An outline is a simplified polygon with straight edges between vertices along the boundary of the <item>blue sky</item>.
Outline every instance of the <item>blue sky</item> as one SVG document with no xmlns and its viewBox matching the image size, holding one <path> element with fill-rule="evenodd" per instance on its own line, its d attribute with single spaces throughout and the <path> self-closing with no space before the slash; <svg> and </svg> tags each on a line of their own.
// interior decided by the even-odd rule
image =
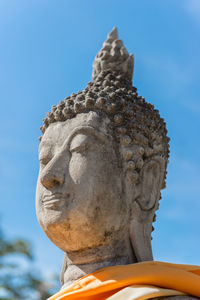
<svg viewBox="0 0 200 300">
<path fill-rule="evenodd" d="M 135 55 L 135 64 L 133 84 L 138 88 L 138 92 L 159 109 L 162 117 L 166 120 L 171 142 L 171 156 L 168 170 L 167 189 L 163 192 L 153 237 L 154 256 L 156 260 L 190 264 L 200 264 L 200 162 L 199 158 L 200 138 L 200 0 L 142 0 L 138 1 L 118 0 L 68 0 L 62 1 L 42 0 L 0 0 L 0 97 L 1 105 L 0 132 L 1 136 L 0 145 L 1 206 L 0 211 L 2 225 L 6 234 L 11 237 L 25 237 L 33 243 L 37 267 L 47 274 L 60 271 L 63 254 L 44 235 L 36 220 L 34 200 L 38 169 L 37 149 L 39 141 L 41 121 L 50 107 L 72 93 L 84 88 L 91 79 L 93 60 L 113 26 L 117 26 L 120 36 L 129 52 Z"/>
</svg>

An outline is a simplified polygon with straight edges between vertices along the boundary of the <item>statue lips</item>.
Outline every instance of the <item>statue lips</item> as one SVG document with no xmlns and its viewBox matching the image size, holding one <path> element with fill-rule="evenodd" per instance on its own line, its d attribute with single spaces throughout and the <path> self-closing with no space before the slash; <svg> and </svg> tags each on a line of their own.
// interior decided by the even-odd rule
<svg viewBox="0 0 200 300">
<path fill-rule="evenodd" d="M 70 198 L 70 195 L 68 194 L 64 195 L 63 193 L 53 193 L 49 195 L 44 195 L 44 197 L 42 201 L 43 204 L 45 208 L 50 209 L 57 209 L 61 207 L 65 202 L 66 200 Z"/>
</svg>

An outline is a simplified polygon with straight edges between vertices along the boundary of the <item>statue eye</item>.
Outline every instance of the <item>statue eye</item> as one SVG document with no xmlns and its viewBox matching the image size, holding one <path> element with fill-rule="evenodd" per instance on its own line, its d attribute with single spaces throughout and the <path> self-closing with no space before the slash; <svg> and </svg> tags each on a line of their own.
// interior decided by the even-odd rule
<svg viewBox="0 0 200 300">
<path fill-rule="evenodd" d="M 70 151 L 71 153 L 75 152 L 77 153 L 81 153 L 85 152 L 88 148 L 90 140 L 88 136 L 87 135 L 79 134 L 75 136 L 71 142 L 70 147 Z"/>
<path fill-rule="evenodd" d="M 52 157 L 43 157 L 38 160 L 40 160 L 40 164 L 41 166 L 45 166 L 50 162 L 51 158 Z"/>
<path fill-rule="evenodd" d="M 70 147 L 70 152 L 72 153 L 76 152 L 77 153 L 83 153 L 88 149 L 88 145 L 84 143 L 85 144 L 78 145 L 74 147 Z"/>
</svg>

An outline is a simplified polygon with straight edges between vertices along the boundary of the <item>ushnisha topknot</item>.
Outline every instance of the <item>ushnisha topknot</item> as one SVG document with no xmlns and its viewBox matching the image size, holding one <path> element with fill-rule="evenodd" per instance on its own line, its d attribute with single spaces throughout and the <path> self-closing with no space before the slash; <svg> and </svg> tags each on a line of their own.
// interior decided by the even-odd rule
<svg viewBox="0 0 200 300">
<path fill-rule="evenodd" d="M 92 79 L 95 80 L 99 74 L 103 71 L 112 70 L 124 75 L 127 79 L 132 80 L 134 59 L 132 54 L 129 55 L 126 49 L 123 45 L 123 44 L 122 40 L 118 39 L 118 33 L 116 27 L 114 27 L 112 31 L 108 34 L 107 39 L 104 43 L 102 48 L 96 56 L 93 65 L 93 70 Z"/>
<path fill-rule="evenodd" d="M 167 136 L 166 124 L 152 104 L 145 101 L 145 99 L 137 94 L 137 89 L 132 86 L 133 62 L 133 55 L 129 55 L 127 51 L 124 47 L 122 41 L 118 39 L 117 29 L 113 28 L 102 48 L 95 58 L 93 66 L 93 79 L 84 90 L 74 93 L 67 97 L 56 106 L 53 106 L 51 112 L 48 112 L 46 116 L 43 120 L 44 125 L 41 128 L 43 135 L 49 124 L 56 122 L 61 122 L 74 117 L 80 113 L 86 113 L 90 111 L 101 112 L 107 115 L 111 122 L 116 139 L 118 143 L 123 163 L 123 167 L 124 171 L 130 180 L 135 184 L 140 178 L 140 171 L 144 163 L 151 158 L 155 156 L 161 156 L 165 161 L 165 170 L 167 166 L 169 154 L 169 139 Z M 162 186 L 165 187 L 165 179 Z"/>
</svg>

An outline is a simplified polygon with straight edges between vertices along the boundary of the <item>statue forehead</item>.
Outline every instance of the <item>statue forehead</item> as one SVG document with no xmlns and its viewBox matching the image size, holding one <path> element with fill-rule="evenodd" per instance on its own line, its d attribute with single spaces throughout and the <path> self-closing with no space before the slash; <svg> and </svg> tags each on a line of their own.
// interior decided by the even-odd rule
<svg viewBox="0 0 200 300">
<path fill-rule="evenodd" d="M 82 127 L 90 126 L 99 131 L 103 134 L 107 135 L 108 133 L 108 125 L 110 121 L 107 116 L 93 111 L 91 111 L 87 113 L 83 113 L 76 115 L 76 117 L 67 120 L 63 122 L 58 122 L 50 124 L 50 125 L 47 129 L 42 139 L 39 149 L 43 148 L 43 146 L 60 147 L 65 141 L 72 133 L 75 130 Z"/>
</svg>

